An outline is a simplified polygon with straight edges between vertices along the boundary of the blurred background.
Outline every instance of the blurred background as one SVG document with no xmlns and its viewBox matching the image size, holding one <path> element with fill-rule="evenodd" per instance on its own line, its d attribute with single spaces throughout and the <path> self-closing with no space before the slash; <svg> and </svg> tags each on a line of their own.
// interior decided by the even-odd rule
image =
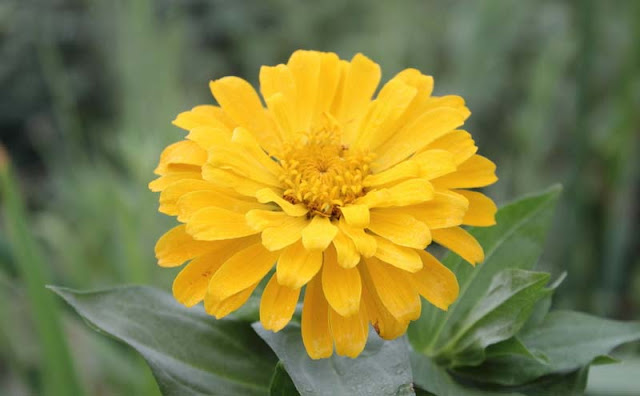
<svg viewBox="0 0 640 396">
<path fill-rule="evenodd" d="M 154 285 L 168 291 L 175 271 L 155 267 L 154 242 L 173 222 L 156 211 L 158 197 L 146 189 L 163 146 L 183 138 L 184 133 L 169 123 L 180 111 L 211 101 L 207 81 L 227 75 L 239 75 L 256 84 L 260 65 L 283 63 L 298 48 L 334 51 L 346 59 L 361 51 L 381 65 L 384 81 L 408 66 L 435 76 L 435 94 L 462 94 L 473 114 L 467 125 L 482 153 L 496 162 L 500 181 L 487 192 L 500 203 L 560 182 L 565 192 L 540 266 L 556 274 L 569 272 L 555 299 L 555 305 L 625 320 L 640 319 L 640 159 L 640 1 L 560 1 L 548 0 L 408 1 L 325 0 L 320 2 L 287 0 L 1 0 L 0 5 L 0 140 L 6 154 L 0 155 L 0 172 L 3 190 L 0 235 L 0 395 L 57 394 L 55 389 L 68 389 L 67 394 L 114 395 L 155 395 L 158 391 L 146 364 L 126 347 L 93 332 L 43 287 L 45 283 L 86 290 L 130 283 Z M 593 391 L 629 381 L 634 370 L 613 369 L 605 376 L 594 376 Z M 628 347 L 626 353 L 639 353 L 637 345 Z"/>
</svg>

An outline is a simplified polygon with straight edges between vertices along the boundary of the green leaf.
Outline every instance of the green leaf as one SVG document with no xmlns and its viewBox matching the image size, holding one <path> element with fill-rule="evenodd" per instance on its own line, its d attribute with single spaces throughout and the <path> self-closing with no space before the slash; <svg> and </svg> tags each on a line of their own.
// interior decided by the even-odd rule
<svg viewBox="0 0 640 396">
<path fill-rule="evenodd" d="M 292 380 L 289 375 L 286 371 L 282 362 L 280 361 L 276 366 L 271 382 L 270 389 L 270 396 L 295 396 L 300 395 L 296 388 Z"/>
<path fill-rule="evenodd" d="M 508 393 L 493 391 L 487 391 L 466 386 L 457 382 L 444 368 L 438 365 L 430 358 L 414 351 L 410 353 L 411 366 L 413 373 L 413 379 L 416 386 L 438 396 L 522 396 L 521 394 L 515 393 Z"/>
<path fill-rule="evenodd" d="M 640 357 L 636 356 L 624 356 L 624 360 L 621 363 L 613 365 L 604 365 L 593 366 L 590 371 L 588 380 L 587 391 L 589 395 L 626 396 L 637 396 L 640 385 Z"/>
<path fill-rule="evenodd" d="M 515 355 L 520 355 L 532 359 L 537 360 L 544 364 L 548 363 L 548 357 L 540 353 L 537 355 L 533 354 L 522 342 L 518 337 L 513 337 L 506 340 L 488 347 L 485 351 L 486 359 L 493 359 L 506 356 Z"/>
<path fill-rule="evenodd" d="M 411 354 L 411 363 L 414 376 L 414 381 L 417 388 L 439 396 L 456 396 L 460 395 L 469 396 L 557 396 L 582 395 L 585 388 L 589 367 L 588 365 L 577 370 L 565 373 L 546 376 L 524 385 L 511 387 L 470 382 L 459 382 L 442 367 L 438 365 L 430 358 L 414 351 Z"/>
<path fill-rule="evenodd" d="M 455 331 L 455 327 L 472 307 L 486 292 L 493 277 L 499 272 L 508 268 L 531 269 L 536 263 L 540 255 L 556 202 L 561 188 L 556 186 L 540 194 L 521 199 L 500 209 L 496 215 L 497 225 L 487 228 L 475 228 L 470 231 L 478 240 L 485 250 L 485 261 L 474 268 L 455 254 L 449 253 L 442 262 L 456 274 L 460 287 L 458 300 L 444 312 L 425 302 L 420 319 L 412 324 L 409 329 L 409 338 L 415 349 L 428 355 L 432 355 L 446 344 Z"/>
<path fill-rule="evenodd" d="M 611 356 L 607 355 L 601 355 L 594 358 L 594 359 L 591 363 L 591 365 L 595 366 L 604 365 L 616 364 L 621 363 L 621 361 Z"/>
<path fill-rule="evenodd" d="M 363 394 L 390 395 L 413 395 L 411 370 L 409 361 L 408 346 L 403 337 L 392 341 L 383 341 L 372 330 L 365 349 L 357 359 L 334 355 L 328 359 L 313 360 L 308 356 L 303 344 L 299 325 L 293 323 L 276 333 L 264 329 L 259 323 L 254 323 L 254 329 L 271 347 L 282 362 L 301 395 L 340 395 Z"/>
<path fill-rule="evenodd" d="M 472 366 L 480 364 L 485 358 L 485 347 L 503 341 L 515 335 L 530 316 L 531 312 L 537 301 L 546 296 L 549 292 L 544 287 L 549 280 L 550 274 L 516 269 L 507 269 L 500 272 L 494 277 L 487 293 L 469 312 L 460 325 L 459 329 L 442 351 L 436 352 L 436 360 L 440 361 L 445 360 L 450 367 L 461 366 Z"/>
<path fill-rule="evenodd" d="M 481 366 L 456 369 L 456 373 L 476 381 L 489 382 L 507 385 L 518 385 L 546 375 L 576 370 L 593 362 L 598 363 L 606 361 L 600 356 L 607 354 L 618 345 L 640 339 L 640 322 L 620 322 L 571 311 L 552 311 L 540 326 L 522 333 L 519 337 L 528 350 L 537 355 L 542 354 L 548 358 L 547 364 L 519 355 L 505 356 L 485 361 Z"/>
<path fill-rule="evenodd" d="M 137 350 L 149 364 L 164 395 L 240 394 L 245 395 L 267 395 L 273 369 L 277 362 L 276 358 L 260 338 L 255 335 L 248 322 L 230 319 L 217 320 L 206 314 L 201 307 L 188 309 L 177 303 L 171 295 L 153 288 L 132 286 L 92 292 L 78 292 L 63 288 L 51 288 L 68 303 L 95 329 L 108 334 Z"/>
<path fill-rule="evenodd" d="M 548 291 L 547 295 L 537 302 L 529 318 L 522 328 L 524 330 L 534 328 L 541 324 L 548 313 L 551 307 L 552 299 L 553 294 L 559 285 L 563 282 L 567 275 L 564 271 L 553 283 L 546 288 Z"/>
<path fill-rule="evenodd" d="M 511 388 L 527 396 L 560 396 L 583 395 L 587 382 L 589 370 L 589 365 L 568 373 L 545 376 L 531 383 L 519 387 Z"/>
</svg>

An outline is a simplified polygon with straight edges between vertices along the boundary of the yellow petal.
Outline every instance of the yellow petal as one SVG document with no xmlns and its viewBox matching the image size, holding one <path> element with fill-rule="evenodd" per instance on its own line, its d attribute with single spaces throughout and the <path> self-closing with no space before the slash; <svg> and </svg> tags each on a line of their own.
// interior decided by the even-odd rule
<svg viewBox="0 0 640 396">
<path fill-rule="evenodd" d="M 288 217 L 281 223 L 276 226 L 266 228 L 262 233 L 262 242 L 265 247 L 271 251 L 276 251 L 284 248 L 298 241 L 301 237 L 304 238 L 303 233 L 310 222 L 304 217 Z"/>
<path fill-rule="evenodd" d="M 479 155 L 474 155 L 459 166 L 456 171 L 434 180 L 434 183 L 441 188 L 468 188 L 483 187 L 494 183 L 498 180 L 495 174 L 496 165 L 486 158 Z"/>
<path fill-rule="evenodd" d="M 304 248 L 301 242 L 296 242 L 285 249 L 278 259 L 277 270 L 278 283 L 284 286 L 294 289 L 302 287 L 316 275 L 322 266 L 323 259 L 323 255 L 322 251 L 314 250 L 308 250 Z"/>
<path fill-rule="evenodd" d="M 421 203 L 433 199 L 434 193 L 434 189 L 430 182 L 424 179 L 411 179 L 399 183 L 390 187 L 372 191 L 355 201 L 357 204 L 366 205 L 370 208 L 378 208 L 413 205 Z"/>
<path fill-rule="evenodd" d="M 284 141 L 288 141 L 291 140 L 297 130 L 297 119 L 294 108 L 295 102 L 291 101 L 281 93 L 279 92 L 264 98 L 271 114 L 276 122 L 278 127 L 279 133 Z"/>
<path fill-rule="evenodd" d="M 205 208 L 212 207 L 216 207 L 238 213 L 245 213 L 252 210 L 263 208 L 266 206 L 257 202 L 240 199 L 230 195 L 227 191 L 196 191 L 185 194 L 177 201 L 178 220 L 187 223 L 191 221 L 192 215 Z"/>
<path fill-rule="evenodd" d="M 180 164 L 200 166 L 207 160 L 207 153 L 197 144 L 188 140 L 184 140 L 172 144 L 165 148 L 161 154 L 158 167 L 154 171 L 155 174 L 162 175 L 166 174 L 168 170 L 167 166 L 170 164 Z"/>
<path fill-rule="evenodd" d="M 274 67 L 262 66 L 260 70 L 260 86 L 261 92 L 270 111 L 279 126 L 280 133 L 285 140 L 289 139 L 297 129 L 297 121 L 295 105 L 297 101 L 296 85 L 290 69 L 285 65 L 281 64 Z"/>
<path fill-rule="evenodd" d="M 420 90 L 399 122 L 399 125 L 409 125 L 415 121 L 425 113 L 438 108 L 447 107 L 457 109 L 466 113 L 468 113 L 468 109 L 465 108 L 465 101 L 461 97 L 452 95 L 440 97 L 431 96 L 431 92 L 433 88 L 433 79 L 429 76 L 424 76 L 424 75 L 418 78 L 422 79 L 421 85 L 427 86 L 428 91 L 422 93 Z M 415 86 L 412 81 L 405 81 L 407 84 Z M 394 139 L 394 135 L 386 142 L 389 143 Z"/>
<path fill-rule="evenodd" d="M 382 262 L 376 258 L 367 258 L 363 267 L 363 275 L 368 277 L 367 282 L 371 282 L 376 293 L 385 307 L 396 319 L 401 321 L 408 320 L 415 320 L 420 316 L 421 306 L 420 296 L 408 277 L 408 273 L 390 265 Z"/>
<path fill-rule="evenodd" d="M 338 312 L 330 308 L 329 315 L 329 319 L 331 331 L 335 344 L 337 354 L 341 356 L 347 356 L 351 358 L 355 358 L 364 350 L 369 332 L 365 307 L 355 314 L 348 317 L 341 316 Z"/>
<path fill-rule="evenodd" d="M 159 212 L 174 216 L 178 214 L 178 208 L 177 203 L 180 198 L 187 194 L 195 191 L 210 190 L 216 191 L 218 189 L 215 184 L 203 180 L 185 179 L 176 182 L 170 185 L 162 191 L 159 199 L 160 203 Z"/>
<path fill-rule="evenodd" d="M 196 239 L 201 240 L 219 240 L 237 238 L 255 234 L 258 232 L 248 225 L 243 214 L 217 207 L 209 207 L 201 209 L 194 213 L 189 217 L 189 222 L 186 226 L 186 231 Z"/>
<path fill-rule="evenodd" d="M 156 179 L 149 183 L 148 188 L 153 192 L 157 192 L 162 191 L 171 185 L 179 181 L 184 180 L 200 180 L 202 179 L 200 171 L 188 171 L 184 172 L 180 172 L 170 173 L 162 176 Z"/>
<path fill-rule="evenodd" d="M 434 194 L 433 186 L 427 181 L 423 179 L 409 179 L 411 180 L 404 181 L 386 189 L 391 194 L 388 198 L 376 204 L 376 207 L 403 206 L 411 205 L 427 201 L 432 199 Z"/>
<path fill-rule="evenodd" d="M 201 105 L 193 108 L 191 110 L 180 113 L 172 123 L 181 128 L 189 131 L 201 127 L 215 128 L 230 131 L 231 123 L 229 119 L 219 107 L 210 105 Z"/>
<path fill-rule="evenodd" d="M 222 263 L 219 261 L 214 261 L 203 259 L 209 255 L 205 255 L 193 260 L 183 268 L 174 280 L 172 289 L 175 299 L 184 305 L 190 307 L 198 303 L 204 299 L 209 281 L 212 276 Z"/>
<path fill-rule="evenodd" d="M 432 230 L 433 240 L 439 244 L 451 250 L 467 261 L 471 264 L 474 265 L 484 260 L 484 253 L 481 246 L 474 237 L 470 235 L 467 231 L 459 227 Z"/>
<path fill-rule="evenodd" d="M 283 64 L 280 64 L 276 66 L 262 66 L 259 73 L 260 87 L 261 94 L 265 99 L 279 93 L 288 98 L 294 103 L 296 100 L 296 87 L 292 72 L 288 66 Z"/>
<path fill-rule="evenodd" d="M 471 157 L 478 150 L 472 138 L 471 134 L 463 130 L 455 130 L 449 133 L 448 133 L 437 139 L 428 145 L 428 149 L 437 149 L 449 151 L 453 156 L 454 164 L 459 165 Z"/>
<path fill-rule="evenodd" d="M 246 213 L 245 218 L 248 225 L 258 231 L 262 231 L 267 228 L 277 226 L 281 224 L 290 217 L 285 213 L 281 211 L 265 210 L 255 209 L 257 210 L 252 210 Z"/>
<path fill-rule="evenodd" d="M 397 74 L 395 78 L 397 78 L 401 80 L 407 84 L 414 87 L 421 93 L 427 96 L 431 95 L 433 89 L 434 83 L 433 77 L 422 74 L 418 69 L 409 68 L 404 70 Z"/>
<path fill-rule="evenodd" d="M 447 174 L 455 171 L 456 169 L 452 154 L 444 150 L 428 150 L 417 154 L 407 160 L 401 162 L 388 169 L 376 174 L 369 175 L 364 181 L 364 186 L 382 186 L 413 178 L 420 178 L 430 180 Z"/>
<path fill-rule="evenodd" d="M 169 163 L 166 168 L 166 172 L 163 172 L 163 176 L 168 176 L 172 174 L 185 173 L 190 172 L 197 173 L 201 173 L 201 166 L 188 164 L 178 163 Z"/>
<path fill-rule="evenodd" d="M 205 296 L 211 278 L 224 262 L 238 250 L 245 248 L 249 245 L 255 243 L 255 238 L 240 238 L 240 239 L 215 242 L 209 242 L 214 247 L 209 251 L 199 256 L 186 265 L 177 276 L 174 281 L 172 289 L 174 297 L 180 302 L 188 307 L 192 306 L 202 301 Z"/>
<path fill-rule="evenodd" d="M 267 203 L 272 202 L 276 203 L 287 215 L 296 217 L 304 215 L 308 213 L 308 209 L 304 205 L 300 204 L 292 204 L 284 199 L 280 195 L 276 194 L 273 190 L 269 188 L 265 188 L 260 190 L 256 192 L 256 198 L 259 202 L 263 203 Z"/>
<path fill-rule="evenodd" d="M 338 230 L 336 226 L 332 224 L 328 218 L 316 215 L 304 229 L 302 232 L 302 243 L 306 249 L 315 250 L 323 250 L 327 248 L 335 236 Z"/>
<path fill-rule="evenodd" d="M 269 271 L 273 267 L 278 255 L 265 249 L 262 245 L 258 243 L 242 249 L 226 260 L 212 278 L 208 287 L 208 292 L 214 300 L 221 301 L 243 290 L 260 281 Z"/>
<path fill-rule="evenodd" d="M 378 149 L 379 156 L 375 158 L 371 167 L 374 172 L 379 172 L 386 169 L 407 158 L 413 154 L 420 151 L 430 143 L 436 139 L 453 130 L 463 124 L 465 119 L 469 116 L 469 112 L 453 108 L 445 107 L 441 107 L 427 112 L 423 114 L 401 130 L 397 134 Z"/>
<path fill-rule="evenodd" d="M 186 137 L 188 139 L 194 142 L 207 151 L 214 146 L 220 144 L 221 141 L 230 141 L 232 132 L 232 130 L 228 128 L 205 126 L 200 126 L 190 130 Z"/>
<path fill-rule="evenodd" d="M 352 241 L 340 228 L 333 241 L 333 245 L 336 249 L 337 257 L 338 264 L 342 267 L 347 268 L 353 268 L 359 263 L 360 259 L 360 254 L 357 249 L 353 241 Z"/>
<path fill-rule="evenodd" d="M 302 338 L 306 351 L 311 359 L 318 359 L 330 357 L 333 352 L 333 340 L 330 333 L 328 312 L 329 308 L 323 292 L 320 277 L 321 276 L 317 276 L 307 285 L 305 293 L 301 323 Z"/>
<path fill-rule="evenodd" d="M 248 129 L 254 134 L 262 146 L 270 150 L 278 145 L 279 141 L 279 137 L 275 132 L 272 122 L 268 117 L 257 94 L 251 85 L 243 79 L 231 76 L 222 78 L 218 80 L 210 82 L 210 88 L 213 95 L 223 109 L 238 125 Z"/>
<path fill-rule="evenodd" d="M 343 93 L 348 73 L 351 66 L 350 62 L 345 60 L 339 59 L 337 66 L 338 72 L 338 82 L 336 88 L 335 94 L 330 102 L 330 110 L 326 113 L 329 113 L 336 118 L 337 111 L 341 108 L 343 99 Z"/>
<path fill-rule="evenodd" d="M 215 245 L 207 241 L 200 241 L 196 240 L 186 232 L 185 224 L 172 228 L 172 229 L 159 238 L 155 246 L 155 254 L 158 261 L 158 265 L 164 267 L 173 267 L 178 266 L 186 261 L 196 257 L 213 249 Z"/>
<path fill-rule="evenodd" d="M 370 257 L 374 255 L 377 249 L 376 240 L 373 236 L 366 233 L 362 228 L 352 227 L 347 224 L 342 218 L 339 222 L 339 227 L 342 232 L 352 240 L 357 250 L 362 256 L 366 257 Z"/>
<path fill-rule="evenodd" d="M 338 265 L 336 254 L 334 249 L 327 249 L 324 254 L 324 262 L 322 268 L 322 283 L 323 291 L 328 302 L 333 309 L 343 316 L 350 316 L 357 313 L 360 306 L 361 290 L 361 285 L 360 274 L 357 268 L 346 269 Z"/>
<path fill-rule="evenodd" d="M 413 283 L 419 293 L 432 304 L 441 309 L 446 311 L 451 304 L 456 300 L 459 290 L 459 286 L 455 274 L 429 253 L 425 251 L 419 251 L 423 264 L 423 269 L 409 276 Z"/>
<path fill-rule="evenodd" d="M 297 50 L 292 54 L 287 64 L 293 75 L 295 81 L 297 94 L 297 104 L 298 126 L 302 130 L 308 130 L 315 111 L 319 80 L 319 76 L 321 65 L 321 60 L 320 53 L 316 51 Z"/>
<path fill-rule="evenodd" d="M 443 96 L 433 96 L 428 99 L 424 104 L 424 106 L 421 110 L 424 112 L 432 110 L 438 108 L 447 107 L 459 109 L 464 109 L 465 105 L 465 101 L 462 97 L 455 95 L 447 95 Z"/>
<path fill-rule="evenodd" d="M 375 254 L 375 257 L 402 270 L 410 272 L 416 272 L 422 268 L 422 262 L 415 249 L 397 245 L 387 239 L 375 236 L 377 244 L 377 250 Z"/>
<path fill-rule="evenodd" d="M 360 126 L 357 139 L 353 146 L 366 149 L 369 148 L 374 150 L 388 139 L 397 129 L 396 123 L 403 114 L 417 93 L 417 89 L 408 85 L 399 79 L 393 79 L 384 85 L 376 100 L 370 104 L 369 109 Z"/>
<path fill-rule="evenodd" d="M 294 289 L 279 284 L 275 275 L 273 275 L 263 292 L 260 305 L 260 321 L 265 329 L 277 332 L 286 326 L 291 319 L 295 310 L 299 298 L 300 288 Z"/>
<path fill-rule="evenodd" d="M 381 75 L 381 71 L 378 65 L 362 54 L 356 54 L 352 59 L 348 67 L 339 94 L 340 98 L 334 102 L 335 110 L 332 112 L 343 125 L 348 124 L 353 124 L 353 120 L 364 113 L 378 85 Z M 355 141 L 355 133 L 358 131 L 353 127 L 354 136 L 345 136 L 345 142 L 351 142 Z"/>
<path fill-rule="evenodd" d="M 456 165 L 452 154 L 444 150 L 437 150 L 434 149 L 421 152 L 415 155 L 412 159 L 419 164 L 419 177 L 429 180 L 448 174 L 456 170 Z"/>
<path fill-rule="evenodd" d="M 490 226 L 496 224 L 495 217 L 497 210 L 497 208 L 494 202 L 484 194 L 478 192 L 465 190 L 455 190 L 455 192 L 465 197 L 469 202 L 469 208 L 463 219 L 463 224 L 477 226 Z"/>
<path fill-rule="evenodd" d="M 281 167 L 269 156 L 259 144 L 259 143 L 251 133 L 244 128 L 239 127 L 239 128 L 234 129 L 231 139 L 232 142 L 242 146 L 245 152 L 249 154 L 251 161 L 255 161 L 258 165 L 262 167 L 272 174 L 279 175 L 281 171 Z"/>
<path fill-rule="evenodd" d="M 221 145 L 215 146 L 209 149 L 207 164 L 215 167 L 235 173 L 245 178 L 248 178 L 256 182 L 271 186 L 278 187 L 280 184 L 277 174 L 270 169 L 266 167 L 257 160 L 245 149 L 239 145 L 231 142 L 225 146 Z"/>
<path fill-rule="evenodd" d="M 386 309 L 378 297 L 372 284 L 367 280 L 367 276 L 363 275 L 363 290 L 362 301 L 366 308 L 368 319 L 380 337 L 386 340 L 392 340 L 404 334 L 407 330 L 409 322 L 408 320 L 399 321 Z"/>
<path fill-rule="evenodd" d="M 320 53 L 321 61 L 320 72 L 318 78 L 322 85 L 321 89 L 317 90 L 316 106 L 312 121 L 312 125 L 318 122 L 322 114 L 330 111 L 333 100 L 336 95 L 336 89 L 337 89 L 341 74 L 340 61 L 338 57 L 335 53 Z"/>
<path fill-rule="evenodd" d="M 392 167 L 381 172 L 369 175 L 363 181 L 364 186 L 369 187 L 381 187 L 392 183 L 396 183 L 408 179 L 420 177 L 420 165 L 412 159 L 408 159 L 397 164 Z"/>
<path fill-rule="evenodd" d="M 460 195 L 450 191 L 435 191 L 434 199 L 418 205 L 408 206 L 403 208 L 395 209 L 395 211 L 412 215 L 418 220 L 426 224 L 431 230 L 456 226 L 461 224 L 469 205 L 467 199 Z"/>
<path fill-rule="evenodd" d="M 362 228 L 368 226 L 370 219 L 369 212 L 369 208 L 365 205 L 359 205 L 355 204 L 339 208 L 346 221 L 349 225 Z"/>
<path fill-rule="evenodd" d="M 255 197 L 256 192 L 261 189 L 268 187 L 264 183 L 249 179 L 230 171 L 219 168 L 210 164 L 204 164 L 202 168 L 202 178 L 208 181 L 213 182 L 225 188 L 231 189 L 239 194 L 250 197 Z"/>
<path fill-rule="evenodd" d="M 431 242 L 431 236 L 429 228 L 422 222 L 418 221 L 415 217 L 392 209 L 386 210 L 375 209 L 371 213 L 371 220 L 368 229 L 396 244 L 412 248 L 423 249 Z"/>
<path fill-rule="evenodd" d="M 208 292 L 205 296 L 205 311 L 217 319 L 221 319 L 239 308 L 246 303 L 246 302 L 252 294 L 259 282 L 257 282 L 245 289 L 236 293 L 233 295 L 223 300 L 218 300 Z"/>
<path fill-rule="evenodd" d="M 396 78 L 417 89 L 417 93 L 411 103 L 397 124 L 401 125 L 405 125 L 413 121 L 417 117 L 421 115 L 424 111 L 425 105 L 431 98 L 431 94 L 433 90 L 434 81 L 431 76 L 424 75 L 419 71 L 415 69 L 405 69 L 396 75 Z"/>
</svg>

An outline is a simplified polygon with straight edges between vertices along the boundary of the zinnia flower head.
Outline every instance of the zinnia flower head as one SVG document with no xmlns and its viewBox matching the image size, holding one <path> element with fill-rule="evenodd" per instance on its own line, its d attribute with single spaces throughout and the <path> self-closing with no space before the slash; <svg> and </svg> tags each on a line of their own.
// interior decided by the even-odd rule
<svg viewBox="0 0 640 396">
<path fill-rule="evenodd" d="M 248 82 L 236 77 L 224 77 L 209 84 L 217 105 L 201 105 L 178 115 L 173 124 L 188 131 L 187 138 L 164 149 L 156 173 L 161 176 L 149 184 L 152 191 L 160 191 L 160 211 L 176 217 L 181 224 L 162 236 L 155 247 L 159 266 L 174 267 L 189 261 L 174 280 L 173 295 L 188 307 L 203 301 L 206 312 L 220 319 L 243 305 L 264 277 L 270 276 L 261 298 L 260 319 L 264 328 L 279 332 L 290 320 L 303 292 L 302 337 L 309 356 L 315 359 L 331 356 L 335 347 L 337 354 L 355 357 L 364 349 L 370 323 L 384 340 L 404 335 L 409 322 L 420 317 L 421 297 L 444 311 L 459 295 L 455 275 L 424 249 L 433 241 L 453 251 L 473 265 L 483 260 L 483 249 L 461 225 L 488 226 L 494 224 L 495 205 L 486 195 L 466 189 L 486 186 L 496 181 L 494 163 L 479 155 L 469 132 L 459 129 L 470 114 L 460 96 L 432 96 L 433 79 L 412 68 L 401 71 L 375 94 L 381 75 L 379 66 L 359 53 L 350 61 L 340 60 L 336 54 L 296 50 L 287 63 L 260 69 L 260 90 L 264 103 Z"/>
</svg>

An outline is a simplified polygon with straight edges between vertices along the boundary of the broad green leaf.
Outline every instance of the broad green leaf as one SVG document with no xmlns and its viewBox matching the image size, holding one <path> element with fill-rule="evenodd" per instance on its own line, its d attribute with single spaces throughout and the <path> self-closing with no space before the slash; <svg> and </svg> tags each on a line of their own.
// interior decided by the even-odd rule
<svg viewBox="0 0 640 396">
<path fill-rule="evenodd" d="M 592 366 L 597 366 L 615 364 L 621 363 L 621 361 L 611 356 L 607 355 L 602 355 L 595 358 L 594 359 L 591 363 Z"/>
<path fill-rule="evenodd" d="M 164 395 L 205 395 L 216 394 L 269 395 L 271 377 L 278 360 L 251 328 L 250 324 L 244 321 L 229 319 L 218 320 L 206 314 L 201 307 L 188 309 L 177 303 L 171 295 L 153 288 L 132 286 L 92 292 L 79 292 L 61 288 L 51 288 L 65 300 L 94 328 L 110 335 L 137 350 L 149 364 Z"/>
<path fill-rule="evenodd" d="M 506 393 L 495 391 L 487 391 L 466 386 L 457 382 L 445 369 L 437 364 L 431 358 L 411 350 L 410 358 L 413 375 L 413 379 L 416 386 L 438 396 L 522 396 L 522 394 L 516 393 Z"/>
<path fill-rule="evenodd" d="M 416 350 L 429 355 L 446 345 L 454 332 L 454 328 L 474 305 L 486 292 L 493 277 L 499 272 L 508 268 L 531 269 L 536 263 L 540 255 L 556 202 L 560 192 L 560 187 L 553 187 L 545 192 L 519 200 L 500 209 L 496 215 L 497 225 L 487 228 L 473 228 L 470 232 L 478 239 L 485 251 L 485 261 L 474 268 L 455 254 L 449 253 L 442 262 L 456 274 L 460 287 L 460 292 L 457 301 L 449 307 L 449 311 L 443 311 L 425 302 L 420 319 L 412 324 L 409 329 L 409 339 Z"/>
<path fill-rule="evenodd" d="M 381 340 L 372 330 L 365 349 L 357 359 L 334 355 L 328 359 L 313 360 L 308 356 L 303 344 L 299 325 L 293 323 L 277 333 L 265 330 L 259 323 L 254 323 L 254 329 L 269 345 L 280 359 L 301 395 L 414 395 L 411 385 L 412 380 L 408 346 L 404 338 L 388 341 Z"/>
<path fill-rule="evenodd" d="M 414 389 L 416 396 L 437 396 L 432 393 L 425 390 L 421 388 L 414 386 Z"/>
<path fill-rule="evenodd" d="M 528 396 L 574 396 L 583 395 L 586 386 L 589 369 L 589 365 L 568 373 L 558 374 L 546 376 L 525 385 L 518 387 L 510 388 Z"/>
<path fill-rule="evenodd" d="M 528 319 L 537 301 L 546 296 L 548 292 L 545 286 L 549 279 L 549 274 L 516 269 L 506 269 L 495 275 L 486 295 L 476 304 L 462 321 L 457 331 L 443 350 L 436 353 L 436 360 L 440 361 L 445 360 L 450 367 L 461 366 L 472 366 L 480 364 L 484 359 L 485 355 L 484 351 L 486 347 L 514 336 Z"/>
<path fill-rule="evenodd" d="M 289 375 L 286 371 L 282 362 L 280 361 L 275 368 L 270 387 L 270 396 L 295 396 L 299 394 L 294 384 Z"/>
<path fill-rule="evenodd" d="M 553 283 L 546 288 L 548 291 L 547 295 L 537 302 L 529 318 L 522 328 L 522 331 L 529 329 L 535 328 L 541 324 L 548 313 L 551 307 L 552 299 L 553 294 L 560 284 L 563 282 L 567 275 L 564 271 Z"/>
<path fill-rule="evenodd" d="M 414 382 L 417 387 L 439 396 L 527 396 L 559 396 L 582 395 L 585 387 L 588 371 L 588 366 L 566 373 L 546 376 L 525 385 L 512 387 L 489 384 L 475 383 L 471 381 L 459 382 L 442 367 L 438 365 L 430 358 L 412 350 L 411 357 L 411 363 L 414 376 Z"/>
<path fill-rule="evenodd" d="M 571 311 L 552 311 L 539 327 L 529 330 L 519 335 L 520 340 L 534 355 L 542 354 L 548 358 L 548 362 L 544 363 L 521 355 L 503 356 L 485 361 L 481 366 L 456 369 L 456 373 L 477 381 L 511 385 L 523 384 L 545 375 L 576 370 L 593 362 L 598 363 L 606 361 L 600 356 L 607 354 L 618 345 L 640 339 L 640 322 L 620 322 Z"/>
<path fill-rule="evenodd" d="M 531 359 L 538 360 L 545 365 L 549 358 L 542 354 L 535 355 L 530 351 L 527 348 L 518 337 L 513 337 L 499 343 L 489 346 L 485 351 L 485 355 L 486 359 L 491 359 L 513 355 L 520 355 Z"/>
<path fill-rule="evenodd" d="M 625 356 L 621 363 L 613 365 L 599 366 L 592 367 L 589 373 L 587 391 L 589 395 L 612 396 L 610 395 L 623 396 L 637 396 L 640 385 L 640 357 Z"/>
</svg>

